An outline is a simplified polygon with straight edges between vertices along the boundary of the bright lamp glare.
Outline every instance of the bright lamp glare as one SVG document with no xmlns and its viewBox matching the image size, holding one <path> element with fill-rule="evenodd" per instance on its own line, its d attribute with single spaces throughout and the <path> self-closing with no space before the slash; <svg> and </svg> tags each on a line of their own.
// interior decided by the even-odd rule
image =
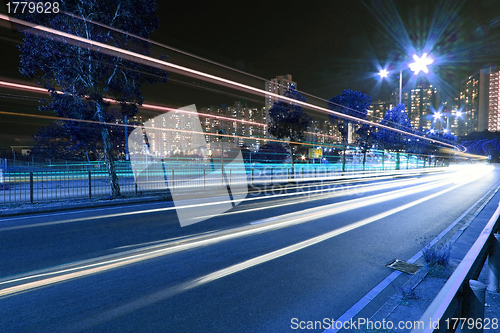
<svg viewBox="0 0 500 333">
<path fill-rule="evenodd" d="M 427 58 L 427 53 L 423 53 L 421 57 L 416 56 L 418 55 L 413 55 L 413 58 L 415 62 L 410 64 L 409 66 L 411 71 L 413 71 L 415 75 L 422 71 L 427 74 L 429 71 L 427 67 L 429 65 L 433 63 L 433 59 L 431 58 Z"/>
<path fill-rule="evenodd" d="M 462 112 L 458 111 L 457 113 L 456 111 L 456 116 L 459 117 L 463 116 L 462 115 Z"/>
<path fill-rule="evenodd" d="M 439 113 L 436 113 L 433 115 L 435 119 L 441 118 L 442 114 L 438 112 Z"/>
<path fill-rule="evenodd" d="M 386 69 L 382 69 L 378 74 L 381 78 L 386 78 L 388 75 L 388 71 Z"/>
</svg>

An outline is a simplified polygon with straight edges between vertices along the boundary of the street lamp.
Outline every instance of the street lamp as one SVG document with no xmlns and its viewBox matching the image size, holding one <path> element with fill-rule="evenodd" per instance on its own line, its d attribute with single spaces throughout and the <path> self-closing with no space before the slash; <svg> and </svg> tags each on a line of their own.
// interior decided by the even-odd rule
<svg viewBox="0 0 500 333">
<path fill-rule="evenodd" d="M 415 54 L 414 53 L 413 58 L 415 62 L 410 64 L 409 66 L 410 70 L 414 72 L 415 76 L 416 75 L 421 71 L 422 71 L 427 74 L 429 71 L 427 67 L 429 65 L 433 63 L 433 59 L 427 57 L 428 53 L 423 53 L 421 57 L 419 57 Z"/>
<path fill-rule="evenodd" d="M 443 132 L 446 133 L 451 132 L 449 122 L 450 118 L 454 116 L 456 118 L 461 118 L 462 114 L 462 112 L 460 111 L 456 111 L 453 115 L 453 112 L 446 112 L 440 113 L 442 112 L 438 111 L 433 116 L 435 120 L 439 119 L 440 120 L 442 116 L 446 116 L 446 129 L 443 129 Z"/>
<path fill-rule="evenodd" d="M 434 60 L 430 57 L 429 57 L 427 53 L 423 53 L 421 57 L 418 57 L 415 53 L 413 56 L 414 62 L 409 64 L 409 69 L 417 76 L 421 71 L 427 74 L 429 71 L 428 66 L 432 64 Z M 403 70 L 401 67 L 400 71 L 399 90 L 399 103 L 402 103 L 402 74 Z M 385 69 L 383 69 L 377 74 L 382 78 L 387 77 L 389 72 Z"/>
<path fill-rule="evenodd" d="M 438 119 L 441 124 L 441 117 L 444 115 L 439 111 L 433 114 L 434 121 L 435 119 L 436 123 Z M 442 129 L 442 124 L 441 127 Z"/>
<path fill-rule="evenodd" d="M 385 69 L 382 69 L 378 74 L 381 78 L 385 78 L 387 77 L 389 72 Z"/>
</svg>

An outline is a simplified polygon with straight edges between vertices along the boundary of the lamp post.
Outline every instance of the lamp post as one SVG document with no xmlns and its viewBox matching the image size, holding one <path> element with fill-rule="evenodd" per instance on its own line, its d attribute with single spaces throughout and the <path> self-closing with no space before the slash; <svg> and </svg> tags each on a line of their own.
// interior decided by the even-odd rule
<svg viewBox="0 0 500 333">
<path fill-rule="evenodd" d="M 429 71 L 427 66 L 433 63 L 432 57 L 428 57 L 428 53 L 423 53 L 421 57 L 419 57 L 414 53 L 413 58 L 414 62 L 409 64 L 409 69 L 417 76 L 422 70 L 426 75 Z M 402 103 L 402 78 L 403 68 L 401 68 L 399 78 L 399 103 Z M 378 75 L 382 78 L 388 77 L 389 72 L 385 69 L 381 69 Z"/>
<path fill-rule="evenodd" d="M 438 111 L 439 112 L 434 113 L 433 117 L 435 122 L 436 122 L 436 125 L 434 126 L 436 129 L 437 122 L 439 119 L 440 123 L 442 122 L 440 121 L 442 116 L 442 113 Z M 442 128 L 442 125 L 441 126 Z"/>
<path fill-rule="evenodd" d="M 224 183 L 224 136 L 226 132 L 225 129 L 223 129 L 217 131 L 219 140 L 221 141 L 221 167 L 222 183 Z"/>
<path fill-rule="evenodd" d="M 455 118 L 456 134 L 458 136 L 462 135 L 459 128 L 459 118 L 462 118 L 462 112 L 457 110 L 455 110 L 455 115 L 454 113 Z"/>
<path fill-rule="evenodd" d="M 451 132 L 450 129 L 449 121 L 452 116 L 455 116 L 456 119 L 461 118 L 462 114 L 462 112 L 458 111 L 456 111 L 454 115 L 452 112 L 446 112 L 440 113 L 442 112 L 436 112 L 433 116 L 435 120 L 440 120 L 442 116 L 446 116 L 446 128 L 442 131 L 445 133 Z"/>
<path fill-rule="evenodd" d="M 252 164 L 252 154 L 257 152 L 259 150 L 260 146 L 260 144 L 256 143 L 252 144 L 251 144 L 249 148 L 250 164 Z"/>
</svg>

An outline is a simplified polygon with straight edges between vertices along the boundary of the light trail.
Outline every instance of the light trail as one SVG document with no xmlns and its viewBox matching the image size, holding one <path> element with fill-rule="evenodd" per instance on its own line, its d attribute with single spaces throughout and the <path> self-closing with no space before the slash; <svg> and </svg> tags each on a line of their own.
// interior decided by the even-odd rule
<svg viewBox="0 0 500 333">
<path fill-rule="evenodd" d="M 410 195 L 444 186 L 451 183 L 459 182 L 461 178 L 468 177 L 470 173 L 459 175 L 443 175 L 444 177 L 436 176 L 437 179 L 429 183 L 420 185 L 416 185 L 421 182 L 419 179 L 403 181 L 403 184 L 387 184 L 377 185 L 366 191 L 368 192 L 380 190 L 386 190 L 395 186 L 402 186 L 415 185 L 411 189 L 405 188 L 401 189 L 374 195 L 368 197 L 353 199 L 343 202 L 339 209 L 339 203 L 329 204 L 300 211 L 303 212 L 308 212 L 316 214 L 317 218 L 324 217 L 349 211 L 353 209 L 361 208 L 381 203 L 408 195 Z M 252 222 L 251 225 L 273 222 L 277 219 L 274 216 L 273 218 Z M 234 213 L 247 212 L 266 209 L 263 207 L 239 211 Z M 207 215 L 208 218 L 217 216 L 232 215 L 233 212 L 225 212 L 227 213 L 212 215 Z M 296 212 L 278 216 L 279 220 L 287 216 L 295 216 Z M 272 204 L 269 208 L 274 208 L 284 206 L 284 203 Z M 318 191 L 317 196 L 324 194 L 320 192 L 325 192 L 329 189 L 323 189 Z M 339 195 L 336 193 L 325 196 L 332 197 Z M 305 202 L 310 201 L 306 199 L 299 202 Z M 318 209 L 322 213 L 315 213 Z M 344 207 L 344 203 L 350 204 Z M 324 197 L 316 199 L 324 199 Z"/>
<path fill-rule="evenodd" d="M 197 115 L 203 118 L 211 118 L 241 123 L 255 126 L 266 127 L 268 126 L 266 124 L 239 119 L 220 116 L 198 112 L 194 112 L 186 110 L 181 110 L 174 108 L 159 105 L 149 104 L 144 104 L 139 106 L 139 108 L 147 109 L 162 112 L 173 112 L 182 113 L 190 115 Z M 0 87 L 2 87 L 19 90 L 36 92 L 48 95 L 49 94 L 47 90 L 29 85 L 16 83 L 0 80 Z M 6 114 L 39 118 L 67 121 L 83 122 L 99 124 L 99 122 L 86 120 L 50 116 L 46 116 L 16 113 L 9 113 L 4 111 L 2 114 Z M 215 136 L 215 135 L 233 138 L 252 139 L 257 140 L 261 139 L 263 140 L 281 143 L 290 143 L 286 141 L 281 140 L 251 137 L 235 136 L 228 134 L 223 135 L 203 132 L 203 134 Z M 339 137 L 320 133 L 306 132 L 308 134 L 332 138 L 337 140 L 340 139 Z M 107 125 L 118 126 L 125 126 L 135 128 L 135 126 L 126 124 L 113 123 Z M 115 100 L 105 98 L 104 101 L 112 103 L 120 103 Z M 477 157 L 477 155 L 465 154 L 467 155 L 462 157 Z M 446 153 L 452 154 L 456 151 L 451 149 Z M 295 142 L 295 144 L 306 145 L 312 145 L 310 144 Z M 329 146 L 333 144 L 324 143 L 322 144 Z M 195 133 L 197 132 L 187 131 L 187 133 Z M 414 154 L 412 155 L 425 156 L 420 154 Z M 174 130 L 177 132 L 182 132 L 182 130 Z M 60 94 L 63 92 L 55 91 Z"/>
<path fill-rule="evenodd" d="M 144 104 L 138 107 L 141 108 L 163 112 L 173 112 L 182 113 L 190 115 L 197 115 L 201 117 L 210 118 L 235 122 L 262 127 L 267 127 L 267 124 L 232 118 L 203 113 L 177 109 L 164 106 L 149 104 Z M 0 80 L 0 86 L 7 88 L 26 91 L 31 91 L 45 94 L 49 94 L 47 90 L 29 85 L 10 82 Z M 73 121 L 100 124 L 99 122 L 86 120 L 47 116 L 5 112 L 0 111 L 1 114 L 7 114 L 14 115 L 57 120 L 64 121 Z M 284 143 L 289 143 L 288 141 L 260 138 L 250 138 L 243 136 L 236 136 L 228 134 L 216 134 L 207 132 L 203 132 L 203 134 L 214 136 L 222 136 L 230 138 L 253 139 L 257 140 L 260 139 L 273 142 Z M 306 132 L 307 134 L 338 139 L 340 137 L 320 133 Z M 186 131 L 175 129 L 163 129 L 154 127 L 155 130 L 161 130 L 191 133 L 198 133 L 191 131 Z M 118 126 L 125 126 L 135 128 L 135 126 L 126 124 L 113 123 L 107 125 Z M 103 99 L 107 102 L 118 103 L 116 100 L 108 99 Z M 303 145 L 312 145 L 307 143 L 295 142 L 291 142 L 293 143 Z M 55 91 L 60 94 L 63 92 Z M 332 145 L 323 143 L 323 145 Z M 412 154 L 415 155 L 421 155 L 417 154 Z"/>
<path fill-rule="evenodd" d="M 170 112 L 181 113 L 191 115 L 196 115 L 202 118 L 210 118 L 232 122 L 262 127 L 267 127 L 267 124 L 234 118 L 227 117 L 198 112 L 194 112 L 186 110 L 181 110 L 174 108 L 151 104 L 143 104 L 138 107 L 141 108 L 163 112 Z M 48 91 L 44 89 L 28 85 L 4 81 L 0 81 L 0 87 L 2 87 L 19 90 L 36 92 L 48 95 Z M 31 117 L 64 121 L 70 121 L 91 123 L 100 124 L 98 121 L 94 121 L 50 116 L 34 115 L 0 111 L 1 114 L 10 115 L 27 116 Z M 263 140 L 281 143 L 290 143 L 287 141 L 272 139 L 238 136 L 227 134 L 216 134 L 208 132 L 203 132 L 202 134 L 214 136 L 222 136 L 232 138 Z M 165 129 L 155 127 L 154 130 L 163 130 L 176 132 L 195 133 L 199 132 L 177 130 L 179 129 Z M 107 125 L 118 126 L 125 126 L 135 128 L 135 126 L 126 124 L 113 123 Z M 337 136 L 328 135 L 319 133 L 314 133 L 315 135 L 339 139 Z M 104 98 L 105 101 L 117 104 L 119 102 L 115 100 Z M 310 145 L 310 144 L 295 142 L 291 142 L 294 143 L 304 145 Z M 59 91 L 55 91 L 59 94 L 63 94 Z M 311 132 L 306 132 L 309 134 L 314 134 Z"/>
<path fill-rule="evenodd" d="M 290 254 L 309 247 L 372 223 L 410 208 L 449 192 L 465 184 L 466 183 L 462 183 L 449 188 L 387 211 L 342 227 L 321 235 L 251 259 L 245 261 L 191 280 L 142 297 L 126 304 L 107 311 L 77 324 L 75 330 L 83 330 L 119 317 L 184 292 L 233 274 Z M 472 181 L 483 176 L 480 176 L 470 180 Z"/>
<path fill-rule="evenodd" d="M 227 134 L 222 134 L 207 132 L 198 132 L 191 130 L 185 130 L 164 128 L 143 126 L 137 126 L 141 128 L 156 130 L 179 133 L 198 134 L 210 136 L 233 138 L 240 139 L 263 140 L 272 142 L 283 143 L 291 143 L 308 146 L 313 146 L 313 144 L 305 142 L 285 141 L 281 140 L 266 138 L 259 138 L 242 136 Z M 48 116 L 31 114 L 18 113 L 14 112 L 0 111 L 0 114 L 6 115 L 10 115 L 27 117 L 56 120 L 61 121 L 71 121 L 87 123 L 96 124 L 103 124 L 98 121 L 75 119 L 52 116 Z M 126 127 L 130 127 L 135 128 L 135 126 L 126 124 L 116 123 L 107 123 L 108 126 Z"/>
<path fill-rule="evenodd" d="M 17 90 L 35 92 L 48 95 L 50 93 L 45 89 L 33 86 L 4 81 L 0 81 L 0 86 L 3 87 Z"/>
<path fill-rule="evenodd" d="M 188 56 L 193 58 L 199 60 L 215 65 L 228 70 L 237 72 L 241 74 L 255 78 L 264 82 L 268 80 L 257 76 L 222 64 L 200 57 L 195 55 L 167 45 L 145 38 L 111 26 L 106 24 L 101 23 L 93 20 L 89 20 L 81 16 L 71 13 L 64 11 L 60 12 L 66 15 L 84 21 L 91 24 L 100 26 L 105 28 L 143 41 L 160 47 L 166 49 Z"/>
<path fill-rule="evenodd" d="M 217 231 L 208 234 L 165 243 L 112 255 L 85 261 L 79 266 L 61 270 L 34 275 L 30 275 L 0 282 L 0 285 L 6 285 L 38 278 L 42 278 L 42 280 L 28 282 L 23 284 L 5 288 L 0 291 L 0 297 L 4 297 L 28 290 L 98 273 L 177 252 L 214 244 L 224 241 L 257 234 L 312 221 L 325 217 L 383 202 L 396 199 L 406 195 L 411 195 L 438 188 L 445 185 L 445 181 L 438 184 L 424 184 L 414 188 L 397 190 L 387 193 L 378 194 L 365 198 L 355 199 L 277 216 L 271 219 L 266 219 L 248 226 L 239 227 L 227 230 Z M 441 191 L 388 211 L 299 243 L 270 253 L 249 261 L 258 264 L 296 251 L 341 234 L 355 229 L 401 211 L 448 192 L 482 177 L 492 170 L 492 167 L 483 167 L 481 172 L 468 172 L 461 177 L 462 181 L 455 185 Z M 237 264 L 238 267 L 248 268 L 255 265 Z M 213 279 L 203 279 L 208 283 Z"/>
<path fill-rule="evenodd" d="M 225 200 L 221 198 L 220 200 L 214 200 L 214 202 L 209 203 L 185 205 L 179 205 L 175 207 L 158 208 L 143 210 L 138 210 L 131 212 L 124 212 L 100 215 L 90 218 L 84 217 L 41 223 L 26 224 L 0 228 L 0 232 L 5 231 L 55 225 L 62 224 L 80 222 L 90 220 L 95 220 L 120 217 L 137 215 L 171 211 L 178 209 L 189 209 L 214 206 L 226 204 L 233 202 L 230 200 Z M 333 191 L 330 187 L 329 189 L 318 189 L 313 191 L 303 192 L 299 191 L 280 194 L 274 194 L 271 198 L 282 198 L 295 196 L 310 195 L 316 193 L 330 192 L 330 195 L 334 196 L 335 195 L 334 191 L 339 191 L 343 190 L 338 188 Z M 398 182 L 393 182 L 389 185 L 373 184 L 371 188 L 365 188 L 365 191 L 385 190 L 391 187 L 403 186 Z M 253 201 L 266 200 L 270 198 L 269 196 L 260 196 L 258 197 L 249 197 L 243 199 L 242 202 L 249 202 Z M 417 179 L 415 180 L 408 180 L 401 181 L 406 185 L 411 185 L 418 184 L 422 180 Z M 446 180 L 444 178 L 440 179 L 439 178 L 434 182 Z"/>
<path fill-rule="evenodd" d="M 267 124 L 234 118 L 227 117 L 198 112 L 194 112 L 186 110 L 181 110 L 174 108 L 151 104 L 144 104 L 139 106 L 140 108 L 164 112 L 170 112 L 181 113 L 191 115 L 196 115 L 202 118 L 210 118 L 232 122 L 262 127 L 267 127 Z M 45 94 L 50 94 L 45 89 L 23 84 L 14 83 L 0 80 L 0 87 L 3 87 L 17 90 L 28 91 Z M 31 117 L 64 121 L 73 121 L 100 124 L 99 122 L 86 120 L 48 116 L 24 114 L 11 112 L 0 111 L 0 114 L 10 115 L 27 116 Z M 223 136 L 231 138 L 253 139 L 257 140 L 260 139 L 264 140 L 265 138 L 258 138 L 232 135 L 228 134 L 225 135 L 215 134 L 207 132 L 203 132 L 203 134 L 215 136 Z M 339 137 L 320 133 L 313 133 L 316 135 L 335 139 L 339 139 Z M 109 124 L 107 125 L 120 126 L 125 126 L 135 128 L 135 125 L 119 124 L 115 124 Z M 119 103 L 118 101 L 110 99 L 104 99 L 105 101 L 113 103 Z M 286 142 L 281 140 L 266 139 L 266 140 L 281 143 Z M 182 130 L 172 129 L 164 129 L 168 131 L 182 132 Z M 163 129 L 155 127 L 154 130 L 163 130 Z M 191 131 L 185 131 L 188 133 L 198 133 Z M 314 134 L 311 132 L 305 132 L 308 134 Z M 55 91 L 60 94 L 63 92 Z"/>
<path fill-rule="evenodd" d="M 222 68 L 242 74 L 259 80 L 262 82 L 271 82 L 266 79 L 222 64 L 212 61 L 178 49 L 166 45 L 140 36 L 135 34 L 132 34 L 123 30 L 115 28 L 109 25 L 94 21 L 95 20 L 89 20 L 83 17 L 68 12 L 62 11 L 65 15 L 79 19 L 91 24 L 97 25 L 113 31 L 118 32 L 123 34 L 143 41 L 160 47 L 166 49 L 191 57 L 195 59 L 199 60 L 218 66 Z M 331 104 L 335 104 L 327 100 L 307 93 L 302 91 L 297 91 L 303 95 L 311 97 Z M 361 114 L 361 112 L 353 109 L 347 108 L 353 111 Z M 382 118 L 371 116 L 371 118 L 381 120 Z M 342 106 L 337 104 L 336 104 L 337 106 Z M 389 121 L 388 121 L 390 123 L 394 123 Z"/>
<path fill-rule="evenodd" d="M 186 110 L 180 110 L 176 108 L 167 107 L 158 105 L 150 104 L 143 104 L 138 106 L 140 108 L 164 112 L 175 112 L 180 113 L 197 115 L 208 118 L 213 118 L 235 122 L 263 127 L 267 126 L 266 124 L 233 118 L 226 117 L 203 113 L 198 112 L 194 112 Z M 16 83 L 5 81 L 0 81 L 0 87 L 8 88 L 18 90 L 34 92 L 49 95 L 49 92 L 45 89 L 29 85 Z M 104 98 L 103 100 L 110 103 L 119 104 L 119 102 L 115 100 L 107 98 Z M 78 121 L 82 120 L 76 119 L 67 119 L 69 120 Z M 62 94 L 62 92 L 56 91 L 57 94 Z M 59 118 L 64 120 L 65 118 Z M 129 126 L 133 127 L 132 125 Z"/>
<path fill-rule="evenodd" d="M 64 38 L 93 47 L 97 51 L 105 53 L 110 52 L 109 54 L 114 56 L 119 55 L 124 59 L 157 68 L 164 69 L 210 82 L 248 92 L 262 96 L 272 96 L 281 100 L 296 104 L 311 110 L 333 115 L 337 117 L 381 128 L 387 129 L 391 131 L 450 147 L 455 149 L 455 146 L 444 142 L 401 130 L 348 115 L 325 108 L 276 94 L 257 88 L 220 77 L 202 72 L 161 60 L 126 50 L 113 46 L 98 42 L 46 27 L 0 14 L 0 20 L 14 23 L 47 33 L 55 38 Z"/>
<path fill-rule="evenodd" d="M 307 134 L 319 136 L 332 138 L 337 139 L 342 139 L 340 138 L 339 137 L 326 134 L 319 133 L 313 132 L 304 132 Z M 323 143 L 322 145 L 329 145 L 324 143 Z M 319 145 L 318 142 L 317 145 Z"/>
<path fill-rule="evenodd" d="M 243 206 L 237 206 L 238 208 L 227 212 L 210 215 L 200 216 L 196 218 L 204 218 L 221 217 L 230 215 L 234 215 L 288 206 L 308 202 L 327 199 L 341 196 L 352 195 L 361 195 L 370 192 L 378 191 L 395 187 L 406 186 L 412 184 L 392 184 L 375 186 L 366 188 L 360 185 L 349 187 L 331 189 L 323 189 L 309 192 L 293 193 L 300 197 L 296 198 L 287 198 L 276 200 L 272 203 L 257 203 L 256 207 L 250 208 Z M 365 202 L 365 198 L 360 198 L 358 199 L 353 199 L 359 201 L 358 208 L 378 203 L 370 200 Z M 274 221 L 276 218 L 272 218 L 249 223 L 252 225 Z M 385 193 L 374 196 L 379 199 L 383 197 L 382 203 L 392 196 L 384 197 Z M 436 181 L 434 185 L 443 186 L 448 182 L 442 180 L 440 182 Z M 275 199 L 277 197 L 275 196 L 267 198 Z M 282 196 L 288 196 L 286 193 Z M 398 190 L 403 192 L 406 190 Z"/>
<path fill-rule="evenodd" d="M 413 187 L 411 192 L 407 189 L 397 190 L 374 195 L 369 197 L 354 199 L 348 201 L 351 205 L 344 206 L 341 208 L 337 208 L 338 203 L 312 208 L 309 210 L 314 211 L 320 209 L 324 212 L 322 215 L 317 215 L 317 218 L 324 217 L 349 211 L 355 209 L 361 208 L 381 203 L 390 200 L 396 199 L 406 195 L 409 195 L 443 186 L 449 183 L 445 179 L 431 184 L 420 185 Z M 220 214 L 201 216 L 196 217 L 199 218 L 207 218 L 244 213 L 267 209 L 277 208 L 289 205 L 312 201 L 308 198 L 287 203 L 281 202 L 273 204 L 267 204 L 266 206 L 241 210 L 233 212 L 227 212 Z M 312 200 L 318 200 L 335 197 L 342 194 L 340 193 L 330 194 L 320 193 L 315 195 L 316 197 Z M 255 225 L 265 223 L 274 222 L 278 219 L 283 217 L 284 215 L 249 223 Z M 385 189 L 387 189 L 387 187 L 383 185 L 377 188 L 373 188 L 367 191 L 368 192 Z M 335 207 L 330 210 L 327 210 L 328 207 Z M 290 213 L 291 216 L 296 213 Z"/>
<path fill-rule="evenodd" d="M 153 246 L 145 253 L 133 254 L 137 252 L 143 252 L 144 248 L 132 251 L 132 254 L 125 257 L 69 269 L 30 276 L 0 282 L 0 285 L 10 284 L 35 278 L 45 277 L 43 280 L 31 282 L 24 284 L 0 290 L 0 297 L 2 297 L 23 291 L 51 284 L 89 275 L 138 262 L 143 260 L 150 259 L 185 250 L 217 243 L 227 240 L 272 230 L 310 221 L 326 216 L 336 214 L 354 209 L 360 208 L 358 204 L 360 200 L 356 199 L 340 203 L 328 205 L 327 212 L 323 212 L 323 206 L 319 213 L 317 208 L 286 214 L 270 219 L 263 220 L 261 223 L 255 223 L 250 226 L 241 227 L 226 231 L 216 232 L 208 238 L 197 236 L 192 238 L 192 242 L 186 244 L 176 245 L 162 249 L 157 249 L 160 245 Z M 384 194 L 374 196 L 370 200 L 370 204 L 379 203 L 390 197 Z M 400 197 L 404 191 L 402 190 L 395 190 L 388 200 Z M 429 186 L 422 186 L 421 190 L 429 190 Z M 52 275 L 58 275 L 53 277 L 45 278 Z M 369 201 L 365 201 L 365 207 Z M 169 246 L 164 243 L 163 246 Z"/>
</svg>

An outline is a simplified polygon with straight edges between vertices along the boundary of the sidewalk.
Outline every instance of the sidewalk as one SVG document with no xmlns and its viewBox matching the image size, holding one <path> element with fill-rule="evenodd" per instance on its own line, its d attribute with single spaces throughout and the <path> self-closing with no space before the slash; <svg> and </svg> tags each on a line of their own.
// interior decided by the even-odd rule
<svg viewBox="0 0 500 333">
<path fill-rule="evenodd" d="M 21 215 L 52 212 L 101 207 L 110 206 L 116 206 L 128 204 L 147 203 L 165 201 L 170 201 L 171 199 L 170 195 L 160 194 L 148 195 L 128 197 L 118 198 L 107 198 L 85 199 L 71 199 L 62 201 L 42 202 L 32 204 L 28 203 L 14 204 L 4 207 L 0 211 L 0 218 L 3 217 Z"/>
<path fill-rule="evenodd" d="M 449 277 L 460 263 L 486 225 L 498 206 L 500 199 L 500 190 L 486 204 L 480 211 L 471 212 L 471 216 L 464 216 L 465 223 L 446 244 L 437 244 L 438 248 L 449 246 L 450 250 L 450 263 L 448 269 L 441 271 L 427 268 L 422 257 L 415 263 L 422 267 L 402 286 L 398 290 L 369 320 L 373 322 L 392 322 L 395 327 L 391 330 L 363 330 L 359 332 L 393 332 L 402 333 L 411 332 L 411 329 L 400 329 L 396 326 L 401 322 L 411 324 L 419 320 L 446 282 Z M 500 293 L 486 292 L 485 318 L 500 320 Z M 487 286 L 488 279 L 488 269 L 486 260 L 478 280 Z M 500 328 L 491 328 L 484 329 L 484 333 L 500 332 Z M 460 332 L 459 328 L 456 332 Z"/>
</svg>

